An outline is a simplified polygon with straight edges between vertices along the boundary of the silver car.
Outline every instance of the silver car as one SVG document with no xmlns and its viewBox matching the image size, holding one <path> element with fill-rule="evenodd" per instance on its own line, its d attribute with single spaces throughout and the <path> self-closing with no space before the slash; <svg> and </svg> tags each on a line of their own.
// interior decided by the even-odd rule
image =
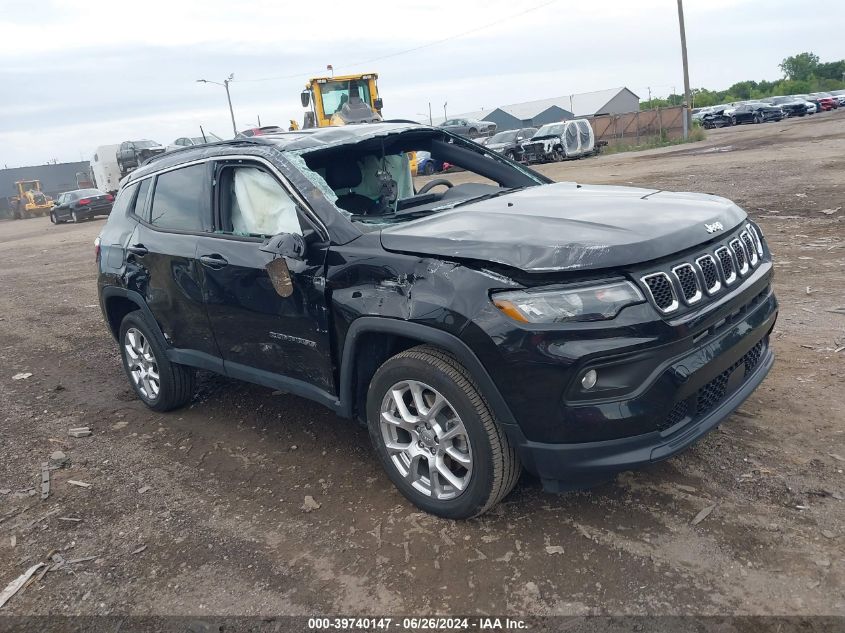
<svg viewBox="0 0 845 633">
<path fill-rule="evenodd" d="M 475 138 L 487 136 L 494 134 L 497 129 L 496 123 L 474 119 L 462 118 L 448 119 L 439 125 L 440 127 L 457 134 L 471 138 Z"/>
</svg>

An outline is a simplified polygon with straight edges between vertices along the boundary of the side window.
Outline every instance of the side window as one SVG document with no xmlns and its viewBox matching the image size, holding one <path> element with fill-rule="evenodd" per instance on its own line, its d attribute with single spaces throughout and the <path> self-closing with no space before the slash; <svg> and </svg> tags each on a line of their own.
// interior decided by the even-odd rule
<svg viewBox="0 0 845 633">
<path fill-rule="evenodd" d="M 201 231 L 203 227 L 203 216 L 208 206 L 206 196 L 206 164 L 199 164 L 163 173 L 156 178 L 149 223 L 158 228 L 192 231 Z"/>
<path fill-rule="evenodd" d="M 302 234 L 296 203 L 275 177 L 262 169 L 251 166 L 227 166 L 222 169 L 219 180 L 220 222 L 219 230 L 224 233 L 247 236 L 270 236 L 282 233 Z"/>
<path fill-rule="evenodd" d="M 146 220 L 150 219 L 145 214 L 147 197 L 152 182 L 152 178 L 143 179 L 138 186 L 138 194 L 134 201 L 132 212 L 136 217 Z"/>
<path fill-rule="evenodd" d="M 134 199 L 134 195 L 138 187 L 137 183 L 133 183 L 119 191 L 114 202 L 111 214 L 119 217 L 124 214 Z"/>
</svg>

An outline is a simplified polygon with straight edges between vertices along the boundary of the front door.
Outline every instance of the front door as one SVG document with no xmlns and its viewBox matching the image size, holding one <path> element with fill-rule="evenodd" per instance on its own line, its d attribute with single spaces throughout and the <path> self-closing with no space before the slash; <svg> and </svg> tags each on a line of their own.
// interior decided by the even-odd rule
<svg viewBox="0 0 845 633">
<path fill-rule="evenodd" d="M 281 376 L 314 385 L 326 392 L 334 393 L 334 385 L 323 278 L 324 266 L 328 245 L 319 239 L 310 239 L 303 259 L 287 262 L 293 291 L 284 297 L 275 286 L 266 266 L 278 256 L 260 250 L 267 237 L 283 233 L 317 236 L 283 183 L 264 164 L 239 161 L 221 161 L 216 165 L 215 216 L 215 232 L 199 238 L 197 254 L 208 316 L 228 374 L 266 384 L 273 384 Z"/>
</svg>

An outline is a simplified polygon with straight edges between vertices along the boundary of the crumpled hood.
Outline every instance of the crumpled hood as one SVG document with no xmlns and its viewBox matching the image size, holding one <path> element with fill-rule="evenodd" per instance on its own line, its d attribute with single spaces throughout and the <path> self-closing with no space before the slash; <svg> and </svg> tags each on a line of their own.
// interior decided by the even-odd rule
<svg viewBox="0 0 845 633">
<path fill-rule="evenodd" d="M 729 200 L 706 194 L 665 192 L 651 189 L 610 186 L 580 186 L 575 183 L 556 183 L 531 188 L 456 208 L 385 229 L 381 233 L 382 244 L 386 250 L 455 259 L 468 259 L 501 264 L 529 272 L 589 270 L 626 266 L 657 259 L 723 236 L 746 219 L 745 212 Z M 720 223 L 723 229 L 710 233 L 705 225 Z"/>
</svg>

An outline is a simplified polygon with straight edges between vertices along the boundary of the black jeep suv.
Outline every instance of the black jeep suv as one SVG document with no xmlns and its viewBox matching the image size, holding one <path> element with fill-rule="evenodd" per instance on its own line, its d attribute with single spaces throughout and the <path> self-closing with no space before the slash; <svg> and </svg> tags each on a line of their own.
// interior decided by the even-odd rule
<svg viewBox="0 0 845 633">
<path fill-rule="evenodd" d="M 105 320 L 119 345 L 130 385 L 150 408 L 163 412 L 191 401 L 198 367 L 303 396 L 368 425 L 374 448 L 395 486 L 420 508 L 445 517 L 466 518 L 485 512 L 511 491 L 523 467 L 541 478 L 547 490 L 587 487 L 620 471 L 673 456 L 724 420 L 762 381 L 774 362 L 768 340 L 777 315 L 770 254 L 759 228 L 733 203 L 717 196 L 553 182 L 512 160 L 444 130 L 406 123 L 380 123 L 282 133 L 171 152 L 152 159 L 124 180 L 109 219 L 98 239 L 99 295 Z M 416 150 L 460 167 L 478 182 L 455 183 L 439 177 L 416 189 L 408 155 Z"/>
</svg>

